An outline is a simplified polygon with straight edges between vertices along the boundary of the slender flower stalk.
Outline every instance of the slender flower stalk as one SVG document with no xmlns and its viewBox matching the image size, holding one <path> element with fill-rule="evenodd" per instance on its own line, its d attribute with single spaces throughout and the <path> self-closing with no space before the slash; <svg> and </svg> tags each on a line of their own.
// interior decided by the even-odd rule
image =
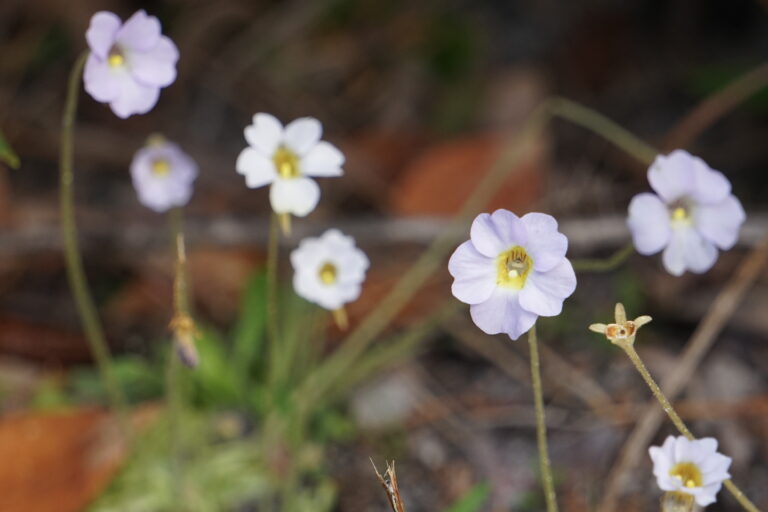
<svg viewBox="0 0 768 512">
<path fill-rule="evenodd" d="M 168 420 L 170 451 L 170 464 L 171 478 L 174 494 L 183 498 L 184 480 L 184 470 L 183 455 L 185 447 L 181 425 L 184 413 L 184 386 L 181 368 L 182 363 L 189 367 L 197 366 L 199 359 L 195 344 L 197 330 L 190 312 L 189 288 L 186 270 L 186 253 L 184 237 L 184 226 L 183 207 L 176 207 L 169 211 L 168 216 L 175 255 L 175 271 L 173 287 L 173 306 L 174 312 L 170 325 L 174 339 L 166 367 L 166 402 L 168 410 Z"/>
<path fill-rule="evenodd" d="M 271 362 L 270 366 L 271 381 L 273 380 L 279 357 L 280 344 L 279 339 L 278 312 L 278 284 L 277 280 L 278 274 L 279 239 L 282 219 L 280 214 L 274 212 L 271 214 L 268 240 L 266 273 L 267 297 L 267 327 L 268 355 Z"/>
<path fill-rule="evenodd" d="M 574 259 L 571 261 L 575 272 L 606 272 L 614 270 L 623 264 L 634 253 L 634 246 L 630 243 L 603 259 Z"/>
<path fill-rule="evenodd" d="M 654 396 L 659 402 L 665 412 L 679 432 L 689 440 L 694 440 L 695 438 L 653 378 L 634 347 L 634 343 L 637 331 L 641 326 L 651 321 L 651 316 L 641 316 L 632 321 L 627 320 L 624 307 L 621 303 L 617 303 L 615 309 L 615 324 L 593 324 L 589 327 L 592 331 L 604 334 L 612 343 L 623 349 L 650 389 Z M 731 480 L 725 480 L 723 484 L 744 509 L 750 512 L 759 512 L 759 510 Z"/>
<path fill-rule="evenodd" d="M 117 413 L 122 433 L 128 437 L 130 430 L 125 399 L 114 372 L 111 355 L 85 275 L 81 252 L 79 247 L 74 204 L 74 177 L 73 160 L 74 148 L 73 133 L 76 116 L 78 96 L 84 65 L 89 54 L 85 52 L 78 59 L 72 69 L 69 77 L 65 108 L 62 123 L 62 132 L 60 156 L 60 205 L 61 225 L 67 274 L 70 286 L 84 332 L 99 372 L 101 381 L 107 391 L 111 408 Z"/>
<path fill-rule="evenodd" d="M 554 482 L 548 450 L 545 412 L 540 371 L 540 364 L 535 324 L 528 332 L 528 340 L 530 352 L 530 360 L 532 384 L 534 395 L 535 410 L 537 427 L 537 439 L 539 455 L 539 460 L 542 484 L 544 492 L 547 512 L 558 512 Z"/>
</svg>

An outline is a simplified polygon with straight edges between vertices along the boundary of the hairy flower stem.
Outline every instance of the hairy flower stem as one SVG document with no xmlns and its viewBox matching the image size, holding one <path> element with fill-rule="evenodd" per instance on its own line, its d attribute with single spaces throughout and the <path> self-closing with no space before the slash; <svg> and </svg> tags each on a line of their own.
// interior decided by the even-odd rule
<svg viewBox="0 0 768 512">
<path fill-rule="evenodd" d="M 601 136 L 645 164 L 650 165 L 658 154 L 657 150 L 640 139 L 636 136 L 608 118 L 593 110 L 565 98 L 556 97 L 549 100 L 549 110 L 552 116 L 563 118 L 583 127 Z"/>
<path fill-rule="evenodd" d="M 615 253 L 608 257 L 603 259 L 575 259 L 571 260 L 574 270 L 578 272 L 607 272 L 617 268 L 629 258 L 634 251 L 634 245 L 630 243 L 615 252 Z"/>
<path fill-rule="evenodd" d="M 278 310 L 278 262 L 281 219 L 280 214 L 272 213 L 270 221 L 267 254 L 266 279 L 267 293 L 267 338 L 268 356 L 270 360 L 269 371 L 269 383 L 274 386 L 281 348 L 279 341 Z"/>
<path fill-rule="evenodd" d="M 184 402 L 181 364 L 184 351 L 195 350 L 193 343 L 194 325 L 190 316 L 189 295 L 186 271 L 186 254 L 184 238 L 183 208 L 179 207 L 171 210 L 169 214 L 169 221 L 175 258 L 175 270 L 173 286 L 173 319 L 171 323 L 175 339 L 170 349 L 166 369 L 166 403 L 168 419 L 171 483 L 174 495 L 179 497 L 180 502 L 184 504 L 184 466 L 183 461 L 184 443 L 181 426 L 184 412 Z M 188 359 L 190 353 L 186 352 Z"/>
<path fill-rule="evenodd" d="M 79 317 L 93 357 L 96 363 L 102 384 L 107 392 L 111 408 L 117 415 L 121 431 L 126 438 L 131 434 L 126 403 L 114 372 L 111 355 L 85 275 L 81 252 L 79 247 L 74 204 L 74 174 L 73 165 L 74 155 L 73 130 L 76 117 L 79 88 L 84 66 L 89 53 L 85 52 L 78 59 L 70 72 L 63 117 L 60 156 L 60 209 L 63 244 L 68 281 L 76 304 Z"/>
<path fill-rule="evenodd" d="M 548 449 L 545 412 L 540 371 L 540 364 L 535 324 L 528 332 L 528 339 L 530 354 L 531 377 L 534 394 L 534 399 L 537 430 L 537 438 L 541 479 L 547 508 L 547 512 L 557 512 L 558 508 Z"/>
<path fill-rule="evenodd" d="M 632 342 L 616 340 L 614 343 L 623 349 L 645 381 L 669 418 L 680 433 L 690 440 L 696 439 L 695 438 L 659 387 L 636 351 Z M 744 509 L 750 512 L 761 512 L 731 480 L 725 480 L 724 485 Z"/>
</svg>

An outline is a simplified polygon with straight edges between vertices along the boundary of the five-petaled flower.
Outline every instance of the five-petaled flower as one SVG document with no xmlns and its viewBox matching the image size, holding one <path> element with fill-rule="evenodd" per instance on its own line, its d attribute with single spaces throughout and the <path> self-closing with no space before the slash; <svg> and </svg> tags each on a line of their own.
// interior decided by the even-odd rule
<svg viewBox="0 0 768 512">
<path fill-rule="evenodd" d="M 706 506 L 716 501 L 716 496 L 725 480 L 730 478 L 728 471 L 732 459 L 717 452 L 718 442 L 713 438 L 704 438 L 696 440 L 690 440 L 682 436 L 677 437 L 669 436 L 660 448 L 655 446 L 649 448 L 649 453 L 653 463 L 653 472 L 659 486 L 664 491 L 680 493 L 693 496 L 697 504 L 701 506 Z"/>
<path fill-rule="evenodd" d="M 193 190 L 193 183 L 198 173 L 198 168 L 194 160 L 181 150 L 177 145 L 158 136 L 152 136 L 146 146 L 137 151 L 132 161 L 130 169 L 134 186 L 137 192 L 139 200 L 143 205 L 159 213 L 166 211 L 172 208 L 186 205 L 192 196 Z"/>
<path fill-rule="evenodd" d="M 86 91 L 97 101 L 110 104 L 112 111 L 121 118 L 126 118 L 133 114 L 143 114 L 152 109 L 157 102 L 160 89 L 173 83 L 176 77 L 176 66 L 179 56 L 178 49 L 169 38 L 161 34 L 161 25 L 157 18 L 149 15 L 143 10 L 139 10 L 124 23 L 114 13 L 102 11 L 92 16 L 86 36 L 90 51 L 84 70 L 84 82 Z"/>
<path fill-rule="evenodd" d="M 667 272 L 677 276 L 681 275 L 687 270 L 696 273 L 704 273 L 713 266 L 718 256 L 718 249 L 725 250 L 732 248 L 737 240 L 740 226 L 745 221 L 745 213 L 740 202 L 731 192 L 731 184 L 721 172 L 712 169 L 702 160 L 682 150 L 676 150 L 666 156 L 659 155 L 648 170 L 648 180 L 656 194 L 642 193 L 635 196 L 630 203 L 628 222 L 636 249 L 643 255 L 652 255 L 664 249 L 662 260 Z"/>
<path fill-rule="evenodd" d="M 343 306 L 359 297 L 369 261 L 366 255 L 356 246 L 353 238 L 342 233 L 336 229 L 329 229 L 319 238 L 304 238 L 290 256 L 291 262 L 294 269 L 293 285 L 297 294 L 307 300 L 315 303 L 328 310 L 335 312 L 336 320 L 340 327 L 345 328 L 346 318 L 343 313 Z"/>
<path fill-rule="evenodd" d="M 277 214 L 303 216 L 313 211 L 319 201 L 320 189 L 312 177 L 337 177 L 343 174 L 342 166 L 345 160 L 343 154 L 333 145 L 325 141 L 321 141 L 322 127 L 318 120 L 308 117 L 296 119 L 284 127 L 274 116 L 258 112 L 253 118 L 253 124 L 245 128 L 244 134 L 249 146 L 240 153 L 236 163 L 236 171 L 245 176 L 247 187 L 254 188 L 270 185 L 270 201 L 273 209 Z"/>
<path fill-rule="evenodd" d="M 448 268 L 454 279 L 452 291 L 456 298 L 470 305 L 471 318 L 479 328 L 489 334 L 507 333 L 513 340 L 532 328 L 538 316 L 554 316 L 560 314 L 564 300 L 575 291 L 576 278 L 572 265 L 565 256 L 569 240 L 558 230 L 557 222 L 552 216 L 541 213 L 529 213 L 521 217 L 501 208 L 492 214 L 482 213 L 473 222 L 469 240 L 460 245 L 450 258 Z"/>
</svg>

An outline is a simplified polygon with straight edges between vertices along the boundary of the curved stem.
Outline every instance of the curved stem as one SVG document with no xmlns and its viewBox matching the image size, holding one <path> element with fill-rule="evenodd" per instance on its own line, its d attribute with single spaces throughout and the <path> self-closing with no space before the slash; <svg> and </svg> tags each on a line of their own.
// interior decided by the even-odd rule
<svg viewBox="0 0 768 512">
<path fill-rule="evenodd" d="M 540 371 L 540 364 L 535 324 L 528 332 L 528 340 L 530 351 L 530 357 L 531 377 L 534 394 L 535 411 L 537 428 L 537 438 L 541 477 L 546 502 L 547 512 L 554 512 L 558 510 L 555 490 L 548 450 L 545 412 Z"/>
<path fill-rule="evenodd" d="M 620 346 L 628 356 L 651 390 L 656 399 L 659 401 L 663 409 L 680 433 L 690 440 L 696 439 L 695 438 L 673 407 L 653 378 L 634 348 L 633 344 L 629 342 L 615 343 Z M 759 510 L 731 480 L 725 480 L 724 485 L 744 509 L 750 512 L 759 512 Z"/>
<path fill-rule="evenodd" d="M 107 391 L 111 407 L 116 412 L 123 434 L 128 435 L 129 429 L 125 399 L 117 381 L 113 368 L 110 352 L 97 311 L 86 280 L 78 238 L 75 215 L 74 197 L 73 144 L 73 130 L 76 116 L 79 88 L 84 65 L 88 55 L 87 51 L 79 57 L 72 69 L 69 77 L 65 108 L 62 123 L 62 131 L 60 157 L 60 211 L 64 253 L 68 280 L 82 326 L 92 354 L 96 363 L 102 383 Z"/>
<path fill-rule="evenodd" d="M 550 111 L 552 115 L 566 119 L 591 131 L 601 136 L 645 164 L 650 165 L 658 154 L 657 150 L 615 122 L 595 111 L 565 98 L 556 97 L 550 100 Z"/>
<path fill-rule="evenodd" d="M 634 251 L 634 247 L 631 242 L 607 258 L 601 259 L 575 259 L 571 261 L 574 270 L 578 272 L 605 272 L 613 270 L 618 267 L 628 259 Z"/>
</svg>

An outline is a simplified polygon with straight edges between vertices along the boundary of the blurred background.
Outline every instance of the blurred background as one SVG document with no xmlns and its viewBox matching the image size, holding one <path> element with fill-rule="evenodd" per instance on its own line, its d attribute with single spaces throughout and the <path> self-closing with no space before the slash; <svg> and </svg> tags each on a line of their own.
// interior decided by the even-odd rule
<svg viewBox="0 0 768 512">
<path fill-rule="evenodd" d="M 125 19 L 141 7 L 157 17 L 180 50 L 179 75 L 150 113 L 121 120 L 82 92 L 75 136 L 77 215 L 86 269 L 136 422 L 149 436 L 162 415 L 163 353 L 167 350 L 173 268 L 166 219 L 139 205 L 127 171 L 133 154 L 153 132 L 162 132 L 196 159 L 201 169 L 187 213 L 189 267 L 196 317 L 210 335 L 206 344 L 226 347 L 253 312 L 249 309 L 261 292 L 270 209 L 267 189 L 249 190 L 233 165 L 245 142 L 242 132 L 255 112 L 270 112 L 285 122 L 308 114 L 322 120 L 326 138 L 347 156 L 345 178 L 319 181 L 324 195 L 315 213 L 294 223 L 293 237 L 282 241 L 284 257 L 302 238 L 335 226 L 354 236 L 373 263 L 361 299 L 349 307 L 353 327 L 370 312 L 437 234 L 455 228 L 450 221 L 508 139 L 544 99 L 556 94 L 594 108 L 661 150 L 684 147 L 727 175 L 749 216 L 740 243 L 703 276 L 669 277 L 655 258 L 633 257 L 616 272 L 580 275 L 579 287 L 560 317 L 539 322 L 552 456 L 563 510 L 593 510 L 619 472 L 618 498 L 623 510 L 656 510 L 658 496 L 644 445 L 632 469 L 617 470 L 624 444 L 651 396 L 620 351 L 586 329 L 589 322 L 610 320 L 614 302 L 623 301 L 631 317 L 650 313 L 655 321 L 643 329 L 638 350 L 659 380 L 676 372 L 677 358 L 720 290 L 733 281 L 734 270 L 765 234 L 768 146 L 768 4 L 764 0 L 539 2 L 394 0 L 188 1 L 3 0 L 0 4 L 0 130 L 21 159 L 21 168 L 0 167 L 0 412 L 0 511 L 130 510 L 183 510 L 130 500 L 153 492 L 130 472 L 151 458 L 121 449 L 102 406 L 105 402 L 67 285 L 59 233 L 57 160 L 67 72 L 85 47 L 84 34 L 93 13 L 109 9 Z M 315 483 L 305 510 L 385 511 L 388 505 L 369 463 L 396 459 L 401 490 L 408 512 L 447 510 L 535 511 L 543 508 L 537 477 L 534 422 L 525 343 L 487 337 L 472 325 L 465 306 L 422 327 L 451 298 L 449 274 L 442 268 L 378 339 L 419 330 L 418 342 L 361 377 L 322 411 L 299 452 Z M 574 258 L 609 256 L 630 239 L 623 220 L 630 197 L 648 189 L 644 165 L 583 128 L 555 119 L 485 208 L 548 212 L 560 220 Z M 722 451 L 734 458 L 732 477 L 758 505 L 768 506 L 768 286 L 762 270 L 680 396 L 680 411 L 698 435 L 718 437 Z M 226 378 L 231 367 L 225 359 L 188 380 L 190 407 L 212 454 L 228 440 L 259 438 L 263 410 L 231 397 L 245 393 Z M 261 498 L 274 480 L 246 480 L 199 510 L 268 510 Z M 191 488 L 219 490 L 232 483 L 221 475 L 206 475 Z M 317 353 L 332 353 L 343 334 L 329 326 Z M 724 492 L 710 510 L 739 510 Z M 674 429 L 664 422 L 651 439 L 657 444 Z M 281 273 L 290 284 L 290 265 L 282 258 Z M 712 116 L 686 117 L 702 105 Z"/>
</svg>

